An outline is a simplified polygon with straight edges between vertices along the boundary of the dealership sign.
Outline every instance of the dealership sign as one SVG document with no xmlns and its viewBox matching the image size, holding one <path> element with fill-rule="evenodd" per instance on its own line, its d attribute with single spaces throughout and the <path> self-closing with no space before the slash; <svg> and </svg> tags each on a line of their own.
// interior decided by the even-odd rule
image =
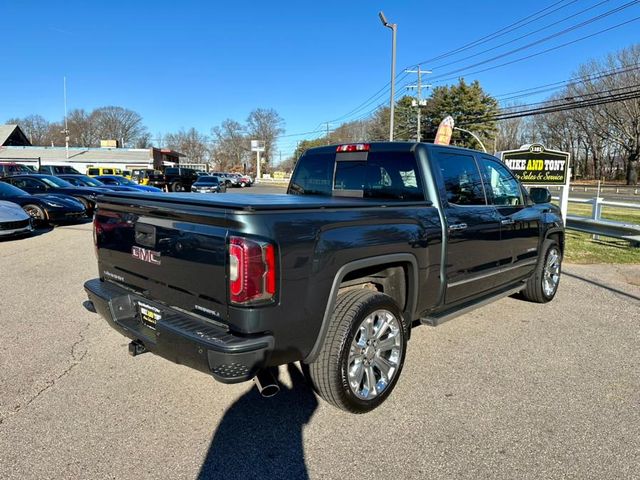
<svg viewBox="0 0 640 480">
<path fill-rule="evenodd" d="M 500 152 L 500 157 L 506 165 L 522 183 L 526 184 L 547 185 L 566 185 L 569 160 L 569 153 L 553 150 L 549 150 L 540 144 L 532 144 L 526 145 L 517 150 L 506 151 Z"/>
</svg>

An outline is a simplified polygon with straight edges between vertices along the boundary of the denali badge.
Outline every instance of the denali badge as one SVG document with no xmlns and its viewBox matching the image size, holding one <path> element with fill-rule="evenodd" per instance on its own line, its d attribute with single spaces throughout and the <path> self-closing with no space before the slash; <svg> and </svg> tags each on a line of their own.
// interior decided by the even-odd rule
<svg viewBox="0 0 640 480">
<path fill-rule="evenodd" d="M 161 264 L 160 257 L 161 256 L 160 252 L 149 250 L 136 246 L 132 246 L 132 256 L 138 259 L 152 264 L 159 265 Z"/>
</svg>

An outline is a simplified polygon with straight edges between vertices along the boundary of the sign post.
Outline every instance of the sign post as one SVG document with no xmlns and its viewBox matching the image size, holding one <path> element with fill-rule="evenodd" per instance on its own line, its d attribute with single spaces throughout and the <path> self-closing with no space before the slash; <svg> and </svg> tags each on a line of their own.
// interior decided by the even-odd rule
<svg viewBox="0 0 640 480">
<path fill-rule="evenodd" d="M 251 140 L 251 151 L 256 153 L 256 180 L 255 178 L 256 183 L 260 181 L 261 175 L 261 165 L 260 152 L 265 152 L 265 143 L 261 141 L 257 140 Z"/>
<path fill-rule="evenodd" d="M 565 225 L 567 214 L 571 171 L 569 167 L 570 153 L 546 149 L 542 144 L 528 144 L 521 147 L 517 150 L 498 152 L 497 155 L 523 184 L 531 186 L 560 186 L 562 190 L 560 197 L 560 207 Z"/>
</svg>

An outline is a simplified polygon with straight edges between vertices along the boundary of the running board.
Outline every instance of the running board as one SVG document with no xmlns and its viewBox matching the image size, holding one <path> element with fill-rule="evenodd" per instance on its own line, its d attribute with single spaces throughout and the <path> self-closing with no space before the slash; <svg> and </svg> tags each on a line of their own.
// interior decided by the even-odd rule
<svg viewBox="0 0 640 480">
<path fill-rule="evenodd" d="M 420 318 L 420 323 L 431 326 L 437 326 L 447 321 L 467 313 L 480 307 L 519 292 L 525 288 L 526 283 L 521 283 L 514 287 L 512 286 L 502 290 L 497 293 L 493 293 L 489 295 L 464 305 L 460 308 L 443 312 L 439 314 Z"/>
</svg>

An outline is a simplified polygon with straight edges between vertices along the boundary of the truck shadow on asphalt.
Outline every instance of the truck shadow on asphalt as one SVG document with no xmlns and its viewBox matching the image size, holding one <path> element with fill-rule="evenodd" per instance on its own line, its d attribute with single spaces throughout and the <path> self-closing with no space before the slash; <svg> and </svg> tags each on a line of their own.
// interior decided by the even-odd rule
<svg viewBox="0 0 640 480">
<path fill-rule="evenodd" d="M 632 300 L 640 301 L 640 297 L 634 295 L 626 292 L 595 281 L 581 276 L 563 271 L 562 274 L 567 276 L 581 281 L 601 288 L 612 292 Z"/>
<path fill-rule="evenodd" d="M 318 400 L 306 382 L 299 368 L 293 364 L 288 364 L 288 370 L 292 383 L 292 389 L 282 384 L 280 393 L 273 398 L 262 398 L 256 388 L 251 388 L 227 410 L 214 435 L 207 454 L 197 479 L 257 479 L 278 478 L 305 479 L 309 478 L 305 462 L 302 435 L 303 426 L 309 422 L 318 405 Z"/>
</svg>

